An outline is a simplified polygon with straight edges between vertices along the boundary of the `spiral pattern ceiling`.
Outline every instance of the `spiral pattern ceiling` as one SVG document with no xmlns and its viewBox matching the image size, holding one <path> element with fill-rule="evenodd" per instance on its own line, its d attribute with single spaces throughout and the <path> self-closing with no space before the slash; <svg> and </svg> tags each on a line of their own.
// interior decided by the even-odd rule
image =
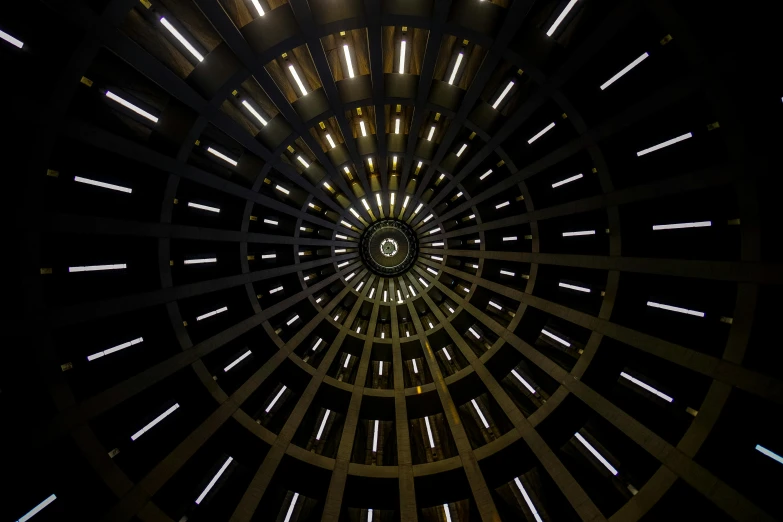
<svg viewBox="0 0 783 522">
<path fill-rule="evenodd" d="M 18 205 L 11 234 L 21 240 L 19 267 L 12 272 L 6 330 L 19 336 L 7 345 L 2 381 L 6 459 L 3 520 L 366 522 L 772 520 L 783 518 L 776 494 L 783 475 L 783 443 L 776 427 L 783 401 L 778 294 L 782 281 L 773 152 L 783 136 L 778 128 L 783 88 L 753 76 L 771 64 L 733 48 L 729 16 L 672 0 L 31 0 L 2 7 L 0 52 L 4 65 L 6 199 Z M 760 47 L 775 36 L 753 24 Z"/>
</svg>

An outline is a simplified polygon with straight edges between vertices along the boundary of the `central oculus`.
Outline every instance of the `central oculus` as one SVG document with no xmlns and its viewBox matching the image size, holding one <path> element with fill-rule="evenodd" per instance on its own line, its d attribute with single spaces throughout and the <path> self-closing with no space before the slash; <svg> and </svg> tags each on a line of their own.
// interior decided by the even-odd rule
<svg viewBox="0 0 783 522">
<path fill-rule="evenodd" d="M 418 241 L 417 236 L 411 227 L 404 222 L 393 219 L 383 219 L 372 224 L 365 230 L 360 239 L 360 255 L 366 266 L 374 273 L 384 276 L 395 276 L 406 272 L 412 265 L 418 255 Z"/>
<path fill-rule="evenodd" d="M 381 241 L 380 249 L 382 254 L 387 257 L 392 257 L 397 253 L 399 248 L 397 243 L 393 238 L 387 237 Z"/>
</svg>

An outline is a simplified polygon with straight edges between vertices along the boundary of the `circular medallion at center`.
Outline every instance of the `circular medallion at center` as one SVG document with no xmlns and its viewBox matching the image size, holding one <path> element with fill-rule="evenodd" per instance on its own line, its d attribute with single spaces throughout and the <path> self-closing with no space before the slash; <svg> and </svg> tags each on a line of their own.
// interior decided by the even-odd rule
<svg viewBox="0 0 783 522">
<path fill-rule="evenodd" d="M 398 252 L 399 248 L 397 243 L 394 239 L 387 237 L 382 240 L 380 245 L 380 249 L 382 254 L 387 257 L 392 257 Z"/>
<path fill-rule="evenodd" d="M 418 240 L 416 234 L 406 223 L 393 219 L 383 219 L 374 223 L 367 228 L 360 239 L 360 252 L 362 259 L 367 267 L 376 274 L 387 276 L 398 275 L 407 271 L 418 257 Z"/>
</svg>

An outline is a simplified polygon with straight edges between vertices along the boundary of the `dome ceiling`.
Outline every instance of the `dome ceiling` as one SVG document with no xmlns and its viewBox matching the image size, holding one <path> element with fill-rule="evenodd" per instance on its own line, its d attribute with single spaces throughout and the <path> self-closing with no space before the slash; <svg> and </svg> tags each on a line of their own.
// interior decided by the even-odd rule
<svg viewBox="0 0 783 522">
<path fill-rule="evenodd" d="M 5 108 L 15 130 L 6 155 L 23 157 L 18 193 L 22 260 L 19 324 L 25 327 L 2 377 L 13 493 L 4 504 L 8 520 L 205 521 L 364 521 L 771 520 L 783 517 L 774 489 L 783 471 L 783 445 L 774 427 L 783 399 L 780 350 L 773 350 L 781 273 L 771 217 L 776 190 L 760 190 L 781 132 L 750 134 L 761 119 L 781 111 L 780 92 L 765 86 L 753 95 L 720 80 L 738 54 L 711 34 L 725 19 L 665 0 L 85 0 L 74 2 L 19 2 L 0 15 L 0 55 L 6 65 Z"/>
</svg>

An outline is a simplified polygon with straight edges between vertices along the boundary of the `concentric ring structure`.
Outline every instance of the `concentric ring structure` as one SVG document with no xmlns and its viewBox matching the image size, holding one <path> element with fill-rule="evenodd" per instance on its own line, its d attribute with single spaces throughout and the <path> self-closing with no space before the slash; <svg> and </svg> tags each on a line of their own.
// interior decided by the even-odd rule
<svg viewBox="0 0 783 522">
<path fill-rule="evenodd" d="M 27 0 L 4 3 L 0 13 L 3 107 L 4 208 L 14 208 L 4 234 L 20 244 L 5 251 L 4 329 L 12 338 L 4 344 L 0 388 L 4 419 L 2 520 L 368 522 L 782 520 L 781 356 L 780 157 L 783 88 L 778 79 L 779 15 L 766 8 L 652 0 Z M 395 237 L 399 256 L 410 244 L 410 266 L 382 271 L 362 260 L 361 238 L 380 223 L 397 223 L 412 242 Z"/>
</svg>

